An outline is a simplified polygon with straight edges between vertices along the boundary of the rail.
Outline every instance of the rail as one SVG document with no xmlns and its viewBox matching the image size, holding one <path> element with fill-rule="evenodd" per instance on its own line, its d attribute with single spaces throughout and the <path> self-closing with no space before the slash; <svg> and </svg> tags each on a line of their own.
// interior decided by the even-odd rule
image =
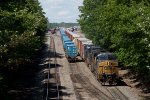
<svg viewBox="0 0 150 100">
<path fill-rule="evenodd" d="M 48 44 L 50 44 L 48 56 L 49 57 L 48 62 L 49 60 L 48 67 L 47 79 L 46 88 L 46 100 L 47 100 L 51 99 L 49 98 L 50 94 L 49 96 L 50 93 L 49 88 L 50 78 L 51 70 L 50 72 L 51 66 L 51 58 L 54 57 L 54 61 L 55 73 L 55 80 L 56 86 L 57 98 L 55 99 L 59 100 L 60 99 L 60 95 L 59 91 L 60 93 L 59 88 L 60 83 L 59 78 L 59 70 L 57 66 L 57 64 L 56 52 L 54 38 L 51 34 L 49 38 L 50 39 L 50 43 Z"/>
<path fill-rule="evenodd" d="M 54 44 L 54 51 L 55 59 L 54 61 L 55 65 L 55 79 L 57 90 L 57 100 L 61 99 L 60 98 L 59 87 L 60 83 L 59 78 L 59 70 L 57 66 L 57 62 L 56 53 L 56 49 Z M 53 43 L 54 43 L 54 39 L 53 38 Z"/>
</svg>

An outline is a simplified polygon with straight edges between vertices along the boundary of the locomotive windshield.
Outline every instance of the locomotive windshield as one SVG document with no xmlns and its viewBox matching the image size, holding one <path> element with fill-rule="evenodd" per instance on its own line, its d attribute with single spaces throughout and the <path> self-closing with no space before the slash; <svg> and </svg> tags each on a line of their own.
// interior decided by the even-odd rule
<svg viewBox="0 0 150 100">
<path fill-rule="evenodd" d="M 111 53 L 103 53 L 105 54 L 100 54 L 97 56 L 97 60 L 116 60 L 117 59 L 115 55 Z"/>
</svg>

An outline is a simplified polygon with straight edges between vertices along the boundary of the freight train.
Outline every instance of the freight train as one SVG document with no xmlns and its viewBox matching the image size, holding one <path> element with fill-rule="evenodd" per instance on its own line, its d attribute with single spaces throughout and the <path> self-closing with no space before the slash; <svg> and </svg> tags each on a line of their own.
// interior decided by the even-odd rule
<svg viewBox="0 0 150 100">
<path fill-rule="evenodd" d="M 78 55 L 78 53 L 81 57 L 86 63 L 92 72 L 93 72 L 97 79 L 98 80 L 103 84 L 101 85 L 105 85 L 107 84 L 112 85 L 116 85 L 118 82 L 120 78 L 119 79 L 119 75 L 118 62 L 116 56 L 114 54 L 107 51 L 101 47 L 93 44 L 91 40 L 90 40 L 86 38 L 78 36 L 80 35 L 75 34 L 72 32 L 66 29 L 62 29 L 61 27 L 60 31 L 64 47 L 67 57 L 68 58 L 75 59 Z M 63 38 L 65 37 L 69 38 L 68 42 L 65 41 L 67 40 Z M 70 44 L 67 44 L 69 43 L 73 44 L 74 47 L 70 47 Z M 68 48 L 75 48 L 73 49 L 69 49 L 68 51 Z M 68 52 L 69 50 L 69 54 Z"/>
<path fill-rule="evenodd" d="M 66 58 L 67 56 L 68 61 L 70 61 L 74 60 L 74 62 L 78 54 L 77 49 L 75 45 L 71 40 L 65 33 L 65 32 L 64 28 L 60 28 L 61 37 L 64 49 L 65 53 Z"/>
</svg>

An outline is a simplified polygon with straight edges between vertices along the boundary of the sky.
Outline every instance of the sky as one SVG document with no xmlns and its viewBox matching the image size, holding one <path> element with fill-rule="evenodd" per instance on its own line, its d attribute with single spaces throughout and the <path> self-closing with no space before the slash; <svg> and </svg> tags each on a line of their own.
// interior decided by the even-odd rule
<svg viewBox="0 0 150 100">
<path fill-rule="evenodd" d="M 77 22 L 76 19 L 79 19 L 80 11 L 79 13 L 78 6 L 82 6 L 83 4 L 83 0 L 39 0 L 41 7 L 42 5 L 43 11 L 44 13 L 45 11 L 45 15 L 48 19 L 50 23 L 57 22 L 55 23 L 66 22 L 73 22 L 73 23 Z"/>
</svg>

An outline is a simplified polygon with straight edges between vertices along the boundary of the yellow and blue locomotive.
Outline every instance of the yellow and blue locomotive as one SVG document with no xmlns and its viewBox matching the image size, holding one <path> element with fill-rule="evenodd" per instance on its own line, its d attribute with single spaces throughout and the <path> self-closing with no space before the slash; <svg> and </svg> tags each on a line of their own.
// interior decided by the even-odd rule
<svg viewBox="0 0 150 100">
<path fill-rule="evenodd" d="M 106 84 L 104 83 L 109 83 L 111 85 L 116 85 L 118 82 L 119 81 L 118 62 L 115 55 L 111 53 L 102 53 L 100 54 L 95 57 L 95 66 L 97 79 L 101 81 L 104 86 Z"/>
<path fill-rule="evenodd" d="M 90 69 L 95 75 L 98 81 L 99 80 L 102 84 L 103 85 L 105 85 L 107 83 L 111 85 L 115 85 L 117 84 L 119 80 L 119 76 L 118 63 L 116 56 L 112 53 L 108 52 L 102 48 L 101 47 L 92 45 L 92 46 L 87 47 L 86 54 L 87 58 L 86 56 L 86 62 L 88 65 Z"/>
</svg>

